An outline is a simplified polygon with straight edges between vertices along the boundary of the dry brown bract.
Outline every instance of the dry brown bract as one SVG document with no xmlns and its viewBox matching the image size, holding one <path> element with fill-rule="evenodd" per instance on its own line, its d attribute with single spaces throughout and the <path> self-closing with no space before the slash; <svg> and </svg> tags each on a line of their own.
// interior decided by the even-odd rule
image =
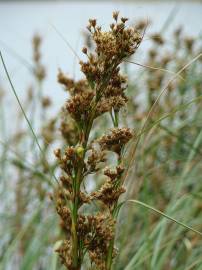
<svg viewBox="0 0 202 270">
<path fill-rule="evenodd" d="M 111 129 L 111 134 L 105 135 L 101 137 L 98 141 L 98 142 L 103 150 L 110 150 L 116 152 L 119 156 L 120 154 L 122 149 L 125 145 L 132 137 L 132 133 L 129 128 L 113 128 L 115 129 Z"/>
</svg>

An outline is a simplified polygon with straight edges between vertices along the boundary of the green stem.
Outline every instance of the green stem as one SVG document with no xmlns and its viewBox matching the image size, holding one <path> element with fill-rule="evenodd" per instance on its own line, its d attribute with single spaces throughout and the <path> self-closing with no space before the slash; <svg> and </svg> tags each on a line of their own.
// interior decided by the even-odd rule
<svg viewBox="0 0 202 270">
<path fill-rule="evenodd" d="M 72 218 L 72 225 L 71 229 L 72 239 L 72 251 L 73 265 L 75 268 L 75 270 L 76 270 L 80 269 L 81 265 L 81 261 L 79 257 L 79 241 L 77 233 L 78 229 L 78 212 L 79 200 L 78 202 L 79 196 L 80 182 L 82 177 L 83 163 L 83 161 L 82 161 L 78 169 L 77 176 L 75 180 L 76 181 L 75 185 L 74 194 L 73 213 Z"/>
<path fill-rule="evenodd" d="M 109 246 L 108 252 L 106 260 L 106 268 L 107 270 L 111 270 L 112 265 L 113 261 L 113 252 L 115 239 L 115 235 L 111 240 Z M 119 113 L 118 111 L 114 111 L 114 121 L 113 121 L 115 129 L 116 128 L 118 128 L 119 124 Z M 112 209 L 112 214 L 113 218 L 117 218 L 115 217 L 116 213 L 116 210 L 118 202 L 119 201 L 117 201 L 114 206 L 113 211 Z M 121 162 L 121 157 L 120 155 L 117 161 L 118 166 Z"/>
<path fill-rule="evenodd" d="M 118 111 L 114 111 L 114 119 L 115 117 L 114 121 L 115 119 L 114 127 L 118 127 L 119 123 L 119 112 Z"/>
<path fill-rule="evenodd" d="M 113 252 L 114 244 L 115 239 L 113 238 L 110 242 L 108 253 L 107 259 L 107 263 L 106 268 L 107 270 L 111 270 L 113 256 Z"/>
<path fill-rule="evenodd" d="M 84 162 L 86 150 L 86 148 L 88 141 L 90 133 L 94 119 L 95 114 L 95 110 L 93 110 L 86 129 L 84 137 L 84 141 L 82 142 L 81 143 L 84 149 L 84 152 L 79 165 L 76 176 L 74 188 L 74 201 L 73 206 L 72 225 L 71 229 L 72 239 L 72 250 L 73 266 L 75 270 L 80 270 L 82 261 L 80 254 L 82 254 L 82 252 L 80 252 L 80 248 L 79 241 L 77 233 L 78 229 L 78 216 L 79 202 L 79 198 L 80 186 L 83 179 L 83 175 L 82 174 L 84 166 Z M 81 138 L 83 138 L 82 135 Z"/>
</svg>

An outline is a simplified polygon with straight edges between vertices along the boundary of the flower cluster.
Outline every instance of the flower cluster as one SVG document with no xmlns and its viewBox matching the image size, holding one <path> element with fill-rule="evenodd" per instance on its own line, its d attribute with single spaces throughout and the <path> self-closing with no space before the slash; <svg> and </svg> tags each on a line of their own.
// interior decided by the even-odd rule
<svg viewBox="0 0 202 270">
<path fill-rule="evenodd" d="M 132 137 L 132 133 L 129 128 L 115 128 L 111 129 L 111 134 L 109 134 L 105 135 L 98 139 L 98 142 L 103 150 L 110 150 L 115 152 L 120 155 L 122 149 L 125 145 Z"/>
<path fill-rule="evenodd" d="M 33 46 L 33 59 L 36 67 L 34 69 L 34 73 L 38 81 L 43 81 L 46 75 L 45 69 L 43 65 L 41 63 L 41 55 L 40 51 L 41 41 L 42 41 L 40 36 L 36 34 L 33 38 L 33 42 L 32 40 Z"/>
<path fill-rule="evenodd" d="M 63 264 L 70 270 L 77 270 L 81 268 L 86 253 L 87 253 L 92 265 L 101 270 L 110 270 L 116 253 L 114 245 L 116 215 L 119 197 L 125 190 L 121 179 L 124 169 L 122 158 L 122 151 L 133 135 L 129 128 L 119 128 L 119 117 L 120 109 L 126 105 L 127 99 L 125 92 L 127 85 L 127 78 L 120 73 L 120 63 L 127 57 L 131 56 L 137 49 L 141 41 L 141 37 L 138 31 L 134 28 L 126 27 L 127 18 L 118 18 L 119 13 L 115 12 L 113 14 L 114 23 L 110 24 L 110 31 L 104 31 L 98 26 L 95 19 L 89 20 L 88 29 L 95 44 L 95 48 L 94 52 L 89 52 L 87 48 L 83 48 L 83 52 L 88 58 L 87 62 L 80 62 L 81 70 L 84 74 L 86 78 L 78 81 L 71 79 L 59 69 L 58 80 L 69 94 L 69 98 L 63 109 L 63 115 L 61 127 L 61 132 L 68 146 L 63 147 L 63 150 L 57 149 L 55 153 L 63 173 L 60 179 L 60 184 L 55 193 L 56 210 L 60 217 L 61 221 L 61 226 L 65 234 L 65 239 L 57 251 Z M 91 140 L 91 134 L 95 119 L 108 112 L 113 121 L 114 127 L 109 134 Z M 88 194 L 83 187 L 86 177 L 91 174 L 98 175 L 103 175 L 106 180 L 98 189 Z M 102 168 L 108 162 L 107 155 L 108 151 L 115 152 L 117 159 L 115 169 L 107 167 L 102 172 Z M 85 213 L 84 209 L 91 204 L 99 205 L 95 213 L 89 214 Z"/>
<path fill-rule="evenodd" d="M 114 235 L 114 231 L 115 221 L 110 217 L 106 217 L 105 215 L 98 213 L 100 214 L 86 216 L 82 215 L 78 215 L 78 224 L 79 222 L 78 231 L 81 242 L 82 240 L 83 248 L 86 249 L 87 247 L 91 261 L 95 263 L 95 265 L 99 266 L 99 269 L 102 270 L 106 269 L 105 264 L 105 259 L 108 249 L 108 245 L 109 241 L 113 239 Z M 66 268 L 71 270 L 75 269 L 72 264 L 73 264 L 72 257 L 71 253 L 72 245 L 70 240 L 64 240 L 62 244 L 56 251 L 58 252 L 62 262 L 66 267 Z M 71 226 L 71 220 L 70 215 L 67 208 L 63 207 L 61 212 L 57 212 L 65 221 L 63 225 L 65 229 Z M 81 256 L 85 256 L 85 250 L 81 250 Z M 71 232 L 67 229 L 65 234 L 67 235 Z M 115 250 L 114 253 L 115 256 Z"/>
</svg>

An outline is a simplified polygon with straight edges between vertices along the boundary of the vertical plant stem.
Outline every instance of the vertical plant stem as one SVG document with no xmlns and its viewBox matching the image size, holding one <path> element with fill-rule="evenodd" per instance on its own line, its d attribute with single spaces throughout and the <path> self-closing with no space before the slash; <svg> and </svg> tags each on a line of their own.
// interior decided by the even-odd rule
<svg viewBox="0 0 202 270">
<path fill-rule="evenodd" d="M 115 235 L 111 240 L 109 246 L 108 252 L 106 260 L 106 266 L 107 270 L 111 270 L 113 259 L 113 252 L 115 239 Z M 114 119 L 113 124 L 114 122 L 114 127 L 118 128 L 119 124 L 119 112 L 114 111 Z M 116 214 L 116 210 L 118 202 L 119 201 L 117 201 L 114 206 L 113 210 L 112 211 L 112 215 L 114 218 Z M 121 156 L 119 156 L 117 162 L 117 164 L 120 164 L 121 162 Z"/>
<path fill-rule="evenodd" d="M 83 166 L 81 163 L 78 169 L 77 174 L 75 181 L 74 190 L 74 201 L 73 206 L 72 225 L 71 231 L 72 237 L 72 248 L 73 264 L 76 270 L 80 269 L 80 265 L 79 250 L 79 241 L 77 233 L 78 223 L 78 200 L 80 184 L 78 183 L 81 181 Z"/>
<path fill-rule="evenodd" d="M 113 253 L 114 243 L 115 239 L 113 238 L 110 242 L 108 254 L 107 259 L 107 266 L 106 264 L 107 270 L 111 270 L 112 263 Z"/>
<path fill-rule="evenodd" d="M 75 270 L 80 270 L 82 261 L 80 249 L 79 241 L 77 233 L 78 229 L 78 218 L 79 200 L 80 186 L 83 179 L 83 174 L 84 162 L 86 150 L 86 148 L 93 123 L 95 115 L 96 109 L 96 105 L 90 116 L 89 122 L 86 128 L 84 136 L 80 136 L 81 140 L 81 144 L 84 150 L 81 159 L 76 175 L 74 189 L 74 201 L 73 206 L 72 225 L 71 229 L 72 239 L 72 247 L 73 265 L 75 268 Z"/>
</svg>

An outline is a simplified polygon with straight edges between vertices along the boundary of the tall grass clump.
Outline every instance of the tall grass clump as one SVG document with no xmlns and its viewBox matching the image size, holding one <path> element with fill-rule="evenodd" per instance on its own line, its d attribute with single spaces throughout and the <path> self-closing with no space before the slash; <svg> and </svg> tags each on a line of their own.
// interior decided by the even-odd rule
<svg viewBox="0 0 202 270">
<path fill-rule="evenodd" d="M 38 268 L 45 263 L 41 256 L 47 253 L 47 248 L 52 241 L 48 231 L 54 229 L 54 219 L 50 217 L 50 203 L 46 200 L 48 192 L 52 190 L 53 183 L 47 174 L 54 169 L 55 164 L 48 157 L 50 153 L 50 143 L 53 143 L 56 137 L 55 130 L 55 119 L 48 117 L 48 110 L 51 104 L 50 98 L 44 95 L 43 88 L 46 77 L 46 70 L 44 65 L 41 51 L 42 41 L 42 37 L 35 33 L 32 40 L 32 62 L 26 65 L 28 71 L 30 76 L 30 83 L 26 90 L 26 95 L 23 101 L 20 99 L 16 90 L 13 85 L 7 69 L 6 70 L 14 94 L 17 100 L 20 110 L 13 105 L 14 112 L 7 106 L 6 90 L 2 96 L 1 103 L 2 112 L 1 113 L 1 146 L 1 198 L 3 202 L 1 206 L 1 222 L 0 229 L 1 233 L 0 262 L 0 269 L 29 269 Z M 24 119 L 28 125 L 28 130 L 25 124 Z M 3 62 L 5 69 L 6 67 L 5 62 Z M 10 118 L 15 119 L 10 122 Z M 56 237 L 53 232 L 52 237 Z M 2 53 L 0 58 L 3 60 Z M 3 228 L 6 228 L 3 234 Z"/>
</svg>

